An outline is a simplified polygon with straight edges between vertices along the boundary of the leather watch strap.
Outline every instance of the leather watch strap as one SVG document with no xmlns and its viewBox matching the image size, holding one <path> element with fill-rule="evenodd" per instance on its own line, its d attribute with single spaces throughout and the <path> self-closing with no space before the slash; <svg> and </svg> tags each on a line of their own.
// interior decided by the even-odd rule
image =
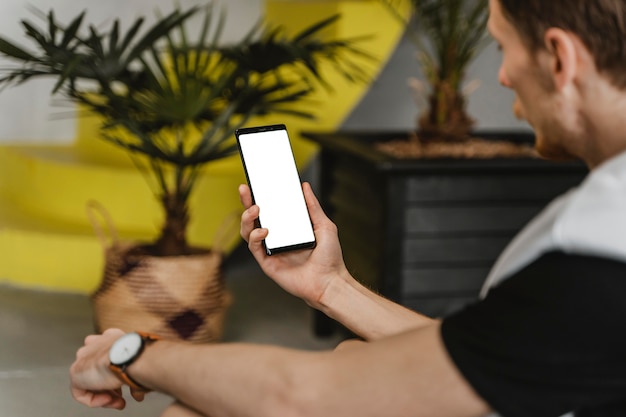
<svg viewBox="0 0 626 417">
<path fill-rule="evenodd" d="M 151 390 L 141 385 L 131 378 L 126 371 L 127 367 L 131 364 L 130 363 L 122 366 L 118 366 L 113 364 L 109 364 L 109 369 L 125 384 L 129 386 L 132 390 L 140 392 L 147 393 L 151 391 Z M 161 339 L 159 336 L 144 332 L 136 331 L 142 337 L 143 343 L 143 348 L 152 343 L 157 340 Z M 137 359 L 143 352 L 142 348 L 142 352 L 138 356 L 133 359 L 133 361 Z"/>
<path fill-rule="evenodd" d="M 147 388 L 142 386 L 135 381 L 128 375 L 126 371 L 126 367 L 119 367 L 110 363 L 109 368 L 124 384 L 129 386 L 132 390 L 141 392 L 146 393 L 152 391 Z"/>
</svg>

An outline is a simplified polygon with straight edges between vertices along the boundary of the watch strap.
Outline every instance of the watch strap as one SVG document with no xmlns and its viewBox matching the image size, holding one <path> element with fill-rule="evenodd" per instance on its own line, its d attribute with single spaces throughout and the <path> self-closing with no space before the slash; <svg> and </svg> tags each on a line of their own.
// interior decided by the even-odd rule
<svg viewBox="0 0 626 417">
<path fill-rule="evenodd" d="M 151 390 L 141 385 L 131 378 L 126 371 L 126 369 L 130 364 L 130 363 L 120 366 L 110 363 L 108 367 L 122 382 L 130 387 L 134 391 L 145 393 L 151 392 Z M 133 359 L 133 361 L 137 359 L 141 354 L 146 346 L 157 340 L 161 339 L 158 335 L 142 332 L 137 331 L 136 333 L 140 335 L 142 339 L 142 349 L 138 355 Z"/>
<path fill-rule="evenodd" d="M 134 391 L 146 393 L 152 391 L 147 388 L 142 386 L 135 381 L 127 374 L 126 369 L 109 363 L 109 368 L 116 376 L 119 379 L 126 385 L 127 385 Z"/>
</svg>

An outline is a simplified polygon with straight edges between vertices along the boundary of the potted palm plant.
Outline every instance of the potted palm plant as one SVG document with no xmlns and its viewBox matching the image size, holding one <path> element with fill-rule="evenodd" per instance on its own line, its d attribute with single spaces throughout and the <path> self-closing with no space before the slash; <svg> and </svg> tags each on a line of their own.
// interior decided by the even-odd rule
<svg viewBox="0 0 626 417">
<path fill-rule="evenodd" d="M 396 140 L 381 141 L 374 146 L 381 151 L 400 158 L 481 158 L 506 157 L 519 158 L 536 157 L 529 136 L 517 135 L 492 135 L 473 131 L 475 121 L 467 112 L 468 95 L 480 85 L 478 79 L 467 83 L 466 74 L 469 66 L 490 42 L 486 28 L 488 17 L 488 0 L 409 0 L 410 10 L 408 17 L 400 12 L 404 0 L 380 0 L 385 7 L 406 29 L 407 36 L 415 46 L 423 78 L 412 77 L 409 83 L 417 105 L 422 108 L 416 119 L 416 130 Z"/>
<path fill-rule="evenodd" d="M 486 33 L 486 24 L 488 16 L 488 0 L 469 1 L 465 0 L 410 0 L 412 13 L 406 19 L 399 11 L 399 2 L 395 0 L 381 0 L 392 14 L 407 28 L 409 37 L 416 47 L 418 60 L 421 66 L 427 87 L 418 81 L 412 83 L 416 92 L 427 104 L 426 108 L 418 118 L 417 125 L 420 134 L 427 136 L 437 136 L 454 139 L 466 138 L 473 124 L 473 120 L 466 112 L 466 94 L 463 88 L 467 67 L 487 44 L 489 39 Z"/>
<path fill-rule="evenodd" d="M 140 169 L 149 172 L 157 186 L 154 191 L 164 210 L 164 222 L 155 242 L 116 244 L 107 249 L 104 281 L 93 297 L 98 329 L 115 326 L 127 329 L 141 328 L 168 336 L 200 341 L 218 339 L 221 333 L 221 318 L 230 300 L 220 276 L 221 254 L 208 248 L 194 248 L 187 243 L 186 232 L 190 217 L 188 202 L 203 165 L 236 153 L 233 131 L 247 123 L 252 116 L 283 113 L 312 118 L 312 112 L 292 109 L 293 103 L 303 100 L 324 81 L 317 65 L 326 60 L 349 79 L 358 80 L 365 75 L 349 62 L 351 54 L 363 54 L 352 46 L 352 40 L 324 40 L 318 35 L 339 17 L 333 16 L 318 22 L 292 37 L 287 37 L 281 29 L 262 24 L 257 25 L 238 43 L 226 46 L 220 43 L 223 16 L 215 19 L 212 7 L 193 7 L 187 10 L 176 10 L 159 18 L 148 30 L 141 31 L 145 19 L 139 18 L 124 32 L 116 19 L 105 31 L 93 25 L 84 30 L 85 11 L 65 25 L 56 20 L 53 10 L 44 15 L 45 29 L 25 20 L 21 21 L 33 50 L 0 37 L 0 53 L 18 65 L 5 69 L 0 84 L 17 84 L 41 77 L 56 77 L 53 94 L 59 94 L 102 118 L 101 138 L 126 150 Z M 200 14 L 204 16 L 197 35 L 188 34 L 190 18 Z"/>
</svg>

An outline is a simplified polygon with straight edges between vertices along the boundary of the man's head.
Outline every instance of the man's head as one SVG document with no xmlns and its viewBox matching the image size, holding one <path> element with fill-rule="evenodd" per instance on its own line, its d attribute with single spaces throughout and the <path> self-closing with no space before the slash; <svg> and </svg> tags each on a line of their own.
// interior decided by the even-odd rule
<svg viewBox="0 0 626 417">
<path fill-rule="evenodd" d="M 499 0 L 503 15 L 509 20 L 518 31 L 525 43 L 533 53 L 546 47 L 544 37 L 547 30 L 552 27 L 560 28 L 577 36 L 593 55 L 597 70 L 607 76 L 616 87 L 626 90 L 626 0 Z"/>
<path fill-rule="evenodd" d="M 622 113 L 626 108 L 626 0 L 490 0 L 489 30 L 501 48 L 502 62 L 499 74 L 500 83 L 516 91 L 515 114 L 526 119 L 534 128 L 536 135 L 536 147 L 541 154 L 550 158 L 580 157 L 591 166 L 616 153 L 617 148 L 603 149 L 608 142 L 594 143 L 589 138 L 606 136 L 605 122 L 610 108 L 620 102 Z"/>
</svg>

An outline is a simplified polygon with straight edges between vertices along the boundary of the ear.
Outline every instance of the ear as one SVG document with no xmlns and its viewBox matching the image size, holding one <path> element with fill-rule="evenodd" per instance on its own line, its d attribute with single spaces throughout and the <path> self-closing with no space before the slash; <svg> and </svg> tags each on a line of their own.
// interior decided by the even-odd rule
<svg viewBox="0 0 626 417">
<path fill-rule="evenodd" d="M 559 28 L 551 28 L 546 31 L 544 38 L 546 48 L 550 55 L 550 71 L 556 88 L 560 90 L 573 81 L 578 70 L 577 66 L 578 64 L 577 53 L 578 43 L 573 39 L 573 35 Z"/>
</svg>

